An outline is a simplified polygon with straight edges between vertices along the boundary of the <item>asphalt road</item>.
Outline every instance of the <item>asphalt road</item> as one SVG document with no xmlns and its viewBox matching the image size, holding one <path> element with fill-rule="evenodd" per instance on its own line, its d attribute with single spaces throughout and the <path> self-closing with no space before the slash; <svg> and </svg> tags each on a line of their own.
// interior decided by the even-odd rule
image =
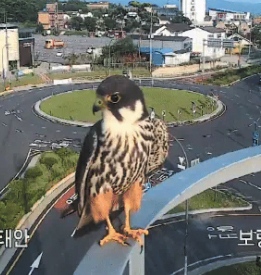
<svg viewBox="0 0 261 275">
<path fill-rule="evenodd" d="M 213 87 L 214 91 L 227 106 L 227 111 L 223 116 L 213 121 L 197 125 L 177 127 L 171 129 L 172 134 L 181 139 L 190 160 L 199 157 L 201 161 L 252 145 L 252 129 L 250 125 L 256 119 L 260 118 L 260 93 L 257 85 L 259 77 L 253 77 L 230 88 L 221 88 Z M 29 145 L 35 138 L 37 133 L 49 140 L 54 140 L 75 136 L 82 139 L 86 133 L 87 129 L 52 124 L 39 118 L 32 114 L 32 104 L 41 98 L 51 94 L 51 92 L 57 93 L 71 89 L 66 86 L 52 88 L 48 87 L 41 90 L 36 90 L 21 92 L 19 94 L 0 99 L 0 105 L 4 105 L 0 109 L 0 122 L 7 124 L 0 130 L 1 151 L 5 150 L 5 155 L 1 154 L 0 159 L 0 174 L 6 177 L 4 181 L 2 176 L 2 188 L 16 172 L 26 155 Z M 94 241 L 99 240 L 104 233 L 104 229 L 83 237 L 80 241 L 72 239 L 70 236 L 77 222 L 77 217 L 73 215 L 64 220 L 59 220 L 59 212 L 55 207 L 49 213 L 33 237 L 28 247 L 10 274 L 28 274 L 30 265 L 43 250 L 43 258 L 37 274 L 72 274 L 83 256 Z M 261 184 L 258 180 L 259 174 L 251 177 L 251 185 L 243 183 L 238 180 L 225 184 L 226 188 L 237 188 L 237 192 L 243 192 L 245 196 L 256 201 L 260 206 L 260 190 Z M 203 93 L 209 93 L 211 88 L 206 86 L 190 85 L 169 81 L 159 82 L 155 80 L 155 86 L 159 85 L 169 87 L 199 91 Z M 182 156 L 182 152 L 177 143 L 173 143 L 169 158 L 166 164 L 167 168 L 177 171 L 178 156 Z M 176 245 L 180 259 L 169 266 L 172 273 L 182 266 L 183 247 Z M 210 258 L 210 251 L 202 250 L 198 254 L 194 245 L 190 251 L 202 259 Z M 4 110 L 19 109 L 22 122 L 12 115 L 4 116 Z M 209 249 L 214 251 L 214 256 L 218 253 L 224 254 L 222 246 L 216 251 L 214 243 Z M 170 265 L 166 257 L 159 257 L 160 265 Z M 155 248 L 150 257 L 155 257 L 160 254 Z M 85 84 L 76 86 L 83 89 L 92 85 Z M 188 263 L 192 264 L 194 258 L 189 254 Z M 166 230 L 161 240 L 169 238 Z M 201 236 L 197 242 L 204 243 L 205 239 Z M 251 220 L 248 224 L 255 227 L 255 222 Z M 173 241 L 179 243 L 177 238 L 173 235 Z M 23 132 L 15 132 L 16 128 Z M 149 242 L 146 250 L 149 251 Z M 24 151 L 20 150 L 22 144 Z M 20 159 L 19 163 L 14 161 Z M 5 175 L 9 173 L 9 178 Z M 161 249 L 161 254 L 165 255 Z M 146 253 L 147 258 L 150 253 Z"/>
</svg>

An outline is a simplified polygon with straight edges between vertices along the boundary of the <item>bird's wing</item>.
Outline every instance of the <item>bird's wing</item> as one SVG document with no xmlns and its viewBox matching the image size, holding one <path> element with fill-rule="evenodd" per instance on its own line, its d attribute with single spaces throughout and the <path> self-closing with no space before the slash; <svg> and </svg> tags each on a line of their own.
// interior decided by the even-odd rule
<svg viewBox="0 0 261 275">
<path fill-rule="evenodd" d="M 167 126 L 164 121 L 163 121 L 159 119 L 153 119 L 152 122 L 154 126 L 154 140 L 152 144 L 148 163 L 147 170 L 147 176 L 148 176 L 154 171 L 160 168 L 164 163 L 168 155 L 169 147 L 169 135 Z"/>
<path fill-rule="evenodd" d="M 87 195 L 86 189 L 87 187 L 87 181 L 86 181 L 89 169 L 92 163 L 92 160 L 97 148 L 99 132 L 101 131 L 101 121 L 98 121 L 97 123 L 92 126 L 88 134 L 86 135 L 77 164 L 75 176 L 75 192 L 77 195 L 78 215 L 81 216 L 84 207 L 88 198 L 86 197 Z"/>
</svg>

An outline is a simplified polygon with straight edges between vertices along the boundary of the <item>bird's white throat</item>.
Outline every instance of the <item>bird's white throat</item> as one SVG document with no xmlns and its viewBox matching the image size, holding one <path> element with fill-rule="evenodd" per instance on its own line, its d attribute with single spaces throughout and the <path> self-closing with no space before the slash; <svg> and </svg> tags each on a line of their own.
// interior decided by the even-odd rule
<svg viewBox="0 0 261 275">
<path fill-rule="evenodd" d="M 131 133 L 138 126 L 137 121 L 142 117 L 143 111 L 143 106 L 142 102 L 140 100 L 136 101 L 134 110 L 130 108 L 124 107 L 118 110 L 123 119 L 120 122 L 112 113 L 112 112 L 106 109 L 103 113 L 103 126 L 105 131 L 109 131 L 112 135 L 116 135 L 120 134 Z"/>
</svg>

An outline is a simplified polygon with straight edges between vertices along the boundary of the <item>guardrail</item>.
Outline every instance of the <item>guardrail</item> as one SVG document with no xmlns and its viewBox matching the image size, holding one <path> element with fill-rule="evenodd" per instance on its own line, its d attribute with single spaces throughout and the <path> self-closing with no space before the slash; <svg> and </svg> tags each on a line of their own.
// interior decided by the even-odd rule
<svg viewBox="0 0 261 275">
<path fill-rule="evenodd" d="M 143 228 L 147 228 L 153 223 L 174 207 L 192 197 L 214 186 L 251 173 L 255 173 L 261 171 L 261 146 L 244 149 L 230 153 L 208 160 L 174 175 L 159 185 L 153 188 L 143 196 L 142 207 L 136 214 L 132 215 L 131 222 L 131 227 Z M 134 242 L 130 242 L 132 246 L 127 248 L 115 243 L 110 243 L 102 248 L 96 243 L 92 246 L 82 260 L 73 275 L 84 275 L 88 270 L 88 274 L 97 275 L 113 274 L 114 275 L 121 275 L 128 270 L 127 274 L 132 275 L 145 275 L 144 252 L 140 255 L 140 249 L 138 244 Z"/>
<path fill-rule="evenodd" d="M 20 221 L 16 228 L 17 229 L 25 230 L 24 229 L 30 230 L 35 224 L 38 219 L 44 212 L 53 201 L 63 193 L 63 191 L 70 187 L 73 184 L 75 176 L 75 172 L 73 172 L 54 186 L 48 191 L 47 192 L 45 196 L 44 196 L 34 204 L 30 212 L 23 217 Z M 0 249 L 0 274 L 1 274 L 16 252 L 18 250 L 13 245 L 12 248 L 5 248 L 3 245 Z"/>
</svg>

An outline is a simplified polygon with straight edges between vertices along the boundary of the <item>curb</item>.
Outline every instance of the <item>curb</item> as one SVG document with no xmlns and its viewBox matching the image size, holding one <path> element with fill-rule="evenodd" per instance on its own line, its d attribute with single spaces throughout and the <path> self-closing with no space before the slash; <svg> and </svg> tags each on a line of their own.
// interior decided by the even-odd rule
<svg viewBox="0 0 261 275">
<path fill-rule="evenodd" d="M 52 97 L 53 96 L 49 96 L 45 98 L 36 102 L 33 107 L 35 114 L 42 118 L 52 122 L 57 123 L 57 122 L 66 125 L 68 125 L 82 127 L 89 127 L 93 125 L 92 123 L 86 123 L 78 121 L 71 121 L 54 117 L 43 112 L 40 108 L 41 103 L 48 99 Z M 74 91 L 67 91 L 69 92 L 62 93 L 57 95 L 57 96 L 62 95 L 67 93 L 71 93 Z M 80 90 L 75 90 L 78 91 Z"/>
<path fill-rule="evenodd" d="M 221 260 L 199 267 L 188 272 L 189 275 L 203 275 L 210 271 L 215 270 L 224 266 L 228 266 L 240 263 L 255 261 L 256 260 L 256 256 L 259 254 L 257 252 L 256 254 L 258 254 L 255 256 L 245 256 L 234 258 L 227 259 Z M 223 256 L 226 257 L 233 257 L 233 255 L 226 255 L 228 256 Z"/>
<path fill-rule="evenodd" d="M 247 80 L 247 79 L 259 74 L 260 73 L 256 73 L 256 74 L 251 75 L 241 79 L 235 81 L 229 84 L 223 85 L 219 86 L 221 87 L 226 87 L 233 86 L 233 85 L 242 81 Z"/>
<path fill-rule="evenodd" d="M 61 124 L 66 125 L 81 127 L 89 127 L 95 124 L 93 123 L 88 123 L 77 121 L 72 121 L 59 118 L 49 115 L 42 111 L 40 108 L 41 103 L 51 98 L 53 96 L 49 96 L 36 102 L 33 107 L 35 114 L 42 118 L 52 122 L 57 124 L 57 122 Z M 191 121 L 192 120 L 165 123 L 169 126 L 176 125 L 190 125 L 200 123 L 207 121 L 213 120 L 218 117 L 222 115 L 226 111 L 226 107 L 223 102 L 222 102 L 214 97 L 207 95 L 207 97 L 213 99 L 217 103 L 218 107 L 210 114 L 203 115 L 203 116 Z M 63 95 L 65 94 L 75 92 L 73 91 L 66 91 L 68 92 L 61 93 L 56 95 L 56 96 Z M 192 91 L 188 91 L 188 92 L 203 95 L 200 93 Z M 87 89 L 78 89 L 74 91 L 78 91 L 85 90 Z M 171 89 L 174 90 L 179 90 L 177 89 Z"/>
<path fill-rule="evenodd" d="M 55 185 L 49 190 L 47 192 L 44 196 L 33 205 L 30 212 L 23 216 L 14 230 L 23 230 L 27 229 L 28 231 L 33 228 L 37 221 L 48 208 L 48 206 L 64 192 L 68 188 L 74 183 L 75 172 L 73 172 L 59 182 Z M 0 249 L 0 275 L 3 272 L 19 248 L 11 247 L 13 248 L 5 248 L 3 245 Z M 19 242 L 22 243 L 22 241 Z"/>
<path fill-rule="evenodd" d="M 247 205 L 249 206 L 244 207 L 220 208 L 212 208 L 208 209 L 196 210 L 188 211 L 188 214 L 193 215 L 211 213 L 222 212 L 239 211 L 245 211 L 250 210 L 254 207 L 253 206 L 252 204 Z M 187 213 L 185 212 L 178 212 L 180 213 L 172 214 L 166 214 L 161 218 L 157 220 L 164 220 L 172 218 L 181 217 L 179 216 L 183 216 Z"/>
</svg>

